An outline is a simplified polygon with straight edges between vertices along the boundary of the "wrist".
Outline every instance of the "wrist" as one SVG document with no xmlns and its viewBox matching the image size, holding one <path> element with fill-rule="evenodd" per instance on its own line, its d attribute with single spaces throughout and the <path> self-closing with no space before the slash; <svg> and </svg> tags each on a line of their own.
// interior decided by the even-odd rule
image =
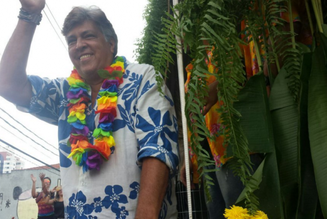
<svg viewBox="0 0 328 219">
<path fill-rule="evenodd" d="M 41 12 L 35 12 L 37 13 L 30 12 L 26 10 L 23 8 L 21 8 L 19 13 L 18 18 L 27 22 L 30 23 L 34 24 L 39 25 L 42 18 L 42 16 Z"/>
</svg>

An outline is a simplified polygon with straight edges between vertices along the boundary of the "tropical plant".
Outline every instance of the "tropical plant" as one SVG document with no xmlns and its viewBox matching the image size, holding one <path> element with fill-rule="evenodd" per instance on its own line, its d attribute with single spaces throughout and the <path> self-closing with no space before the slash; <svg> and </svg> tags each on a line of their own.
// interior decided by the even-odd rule
<svg viewBox="0 0 328 219">
<path fill-rule="evenodd" d="M 328 6 L 325 1 L 313 0 L 309 1 L 273 0 L 244 1 L 238 0 L 183 0 L 171 10 L 165 11 L 163 5 L 154 0 L 149 2 L 153 11 L 162 9 L 161 17 L 154 15 L 151 19 L 162 20 L 161 25 L 156 25 L 156 30 L 149 25 L 145 28 L 148 32 L 140 42 L 137 54 L 139 61 L 153 64 L 158 75 L 158 82 L 163 83 L 162 78 L 166 78 L 171 64 L 175 63 L 173 57 L 179 43 L 175 37 L 181 37 L 183 50 L 191 57 L 193 66 L 192 75 L 189 82 L 186 100 L 185 114 L 188 115 L 188 127 L 191 133 L 190 145 L 198 160 L 200 175 L 204 173 L 202 167 L 212 164 L 207 152 L 200 144 L 204 137 L 211 138 L 205 123 L 199 106 L 203 106 L 208 92 L 206 77 L 211 74 L 206 66 L 207 51 L 212 50 L 212 62 L 218 70 L 213 73 L 218 83 L 218 100 L 223 103 L 220 111 L 228 153 L 234 157 L 232 167 L 246 187 L 236 204 L 246 206 L 251 215 L 259 209 L 267 213 L 270 218 L 316 218 L 320 214 L 327 218 L 327 192 L 326 188 L 327 170 L 327 127 L 326 123 L 327 83 L 327 42 L 326 13 L 321 10 Z M 249 52 L 249 45 L 253 45 L 258 72 L 251 77 L 245 71 L 243 60 L 250 57 L 244 51 Z M 267 154 L 264 161 L 252 177 L 250 171 L 249 151 Z M 299 39 L 307 26 L 313 41 L 312 45 L 305 46 Z M 294 21 L 294 7 L 305 9 L 300 13 L 303 26 Z M 205 177 L 204 183 L 205 187 L 211 185 L 211 180 Z M 151 59 L 145 61 L 145 57 L 152 48 Z M 289 20 L 282 19 L 281 14 L 288 14 Z M 152 10 L 148 10 L 146 15 L 149 19 Z M 176 70 L 170 73 L 177 74 Z"/>
</svg>

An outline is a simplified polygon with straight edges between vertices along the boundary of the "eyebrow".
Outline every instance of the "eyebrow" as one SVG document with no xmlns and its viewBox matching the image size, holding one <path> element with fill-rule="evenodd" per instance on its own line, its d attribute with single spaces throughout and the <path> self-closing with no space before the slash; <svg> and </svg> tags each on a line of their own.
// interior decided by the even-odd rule
<svg viewBox="0 0 328 219">
<path fill-rule="evenodd" d="M 79 35 L 83 36 L 89 33 L 91 33 L 95 34 L 95 31 L 90 30 L 86 30 L 84 31 Z M 68 40 L 73 38 L 73 39 L 77 37 L 74 35 L 69 35 L 65 38 Z"/>
</svg>

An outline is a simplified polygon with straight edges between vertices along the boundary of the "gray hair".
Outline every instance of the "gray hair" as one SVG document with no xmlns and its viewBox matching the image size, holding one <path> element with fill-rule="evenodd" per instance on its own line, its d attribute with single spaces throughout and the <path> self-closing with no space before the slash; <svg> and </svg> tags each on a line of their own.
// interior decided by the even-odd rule
<svg viewBox="0 0 328 219">
<path fill-rule="evenodd" d="M 113 56 L 115 57 L 117 53 L 117 47 L 118 41 L 117 36 L 110 21 L 107 18 L 105 14 L 101 9 L 96 6 L 92 6 L 88 8 L 82 7 L 74 7 L 65 19 L 62 31 L 62 34 L 65 36 L 74 28 L 79 25 L 86 21 L 93 21 L 103 34 L 107 42 L 111 39 L 113 39 L 115 43 L 114 52 Z"/>
</svg>

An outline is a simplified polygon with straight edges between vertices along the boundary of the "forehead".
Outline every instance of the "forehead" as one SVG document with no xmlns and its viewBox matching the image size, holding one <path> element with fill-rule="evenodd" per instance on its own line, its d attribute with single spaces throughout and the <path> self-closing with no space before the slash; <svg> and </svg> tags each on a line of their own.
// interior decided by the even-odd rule
<svg viewBox="0 0 328 219">
<path fill-rule="evenodd" d="M 97 26 L 93 21 L 87 20 L 77 25 L 71 29 L 68 33 L 66 37 L 67 38 L 80 35 L 84 33 L 91 32 L 95 33 L 96 32 L 100 32 L 99 28 Z"/>
</svg>

